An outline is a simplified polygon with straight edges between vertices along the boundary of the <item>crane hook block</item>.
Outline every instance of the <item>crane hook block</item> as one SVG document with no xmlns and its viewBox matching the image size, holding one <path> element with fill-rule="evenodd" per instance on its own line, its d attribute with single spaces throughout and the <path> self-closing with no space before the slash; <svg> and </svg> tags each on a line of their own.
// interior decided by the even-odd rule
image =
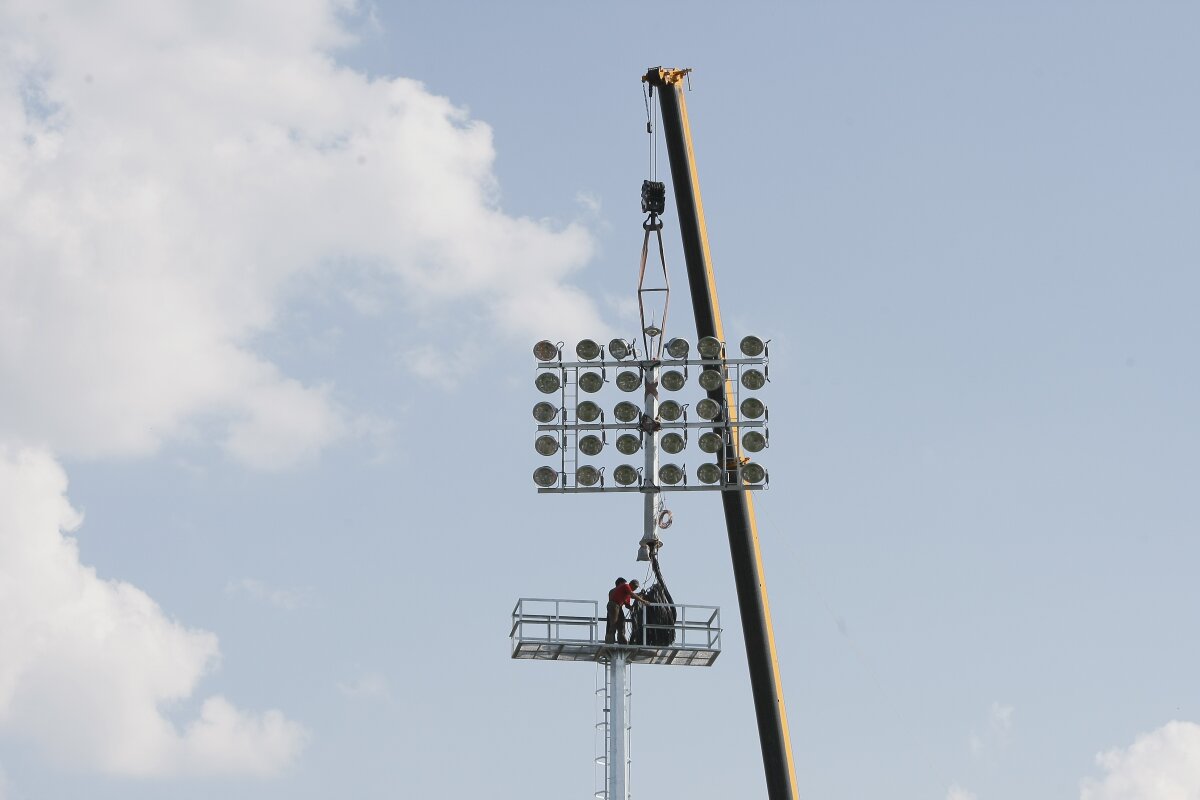
<svg viewBox="0 0 1200 800">
<path fill-rule="evenodd" d="M 641 204 L 642 212 L 657 215 L 664 213 L 666 200 L 665 186 L 664 182 L 644 180 L 641 191 Z"/>
</svg>

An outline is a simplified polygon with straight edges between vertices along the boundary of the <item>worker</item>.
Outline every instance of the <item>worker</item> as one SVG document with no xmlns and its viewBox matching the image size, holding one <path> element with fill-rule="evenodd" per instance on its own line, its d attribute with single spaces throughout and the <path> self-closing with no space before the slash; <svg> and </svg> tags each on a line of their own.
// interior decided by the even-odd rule
<svg viewBox="0 0 1200 800">
<path fill-rule="evenodd" d="M 633 599 L 643 603 L 648 603 L 647 599 L 636 592 L 640 585 L 639 581 L 635 579 L 627 583 L 623 577 L 616 578 L 615 587 L 609 592 L 607 607 L 607 621 L 605 637 L 605 644 L 628 644 L 625 629 L 626 620 L 623 608 L 632 606 Z"/>
</svg>

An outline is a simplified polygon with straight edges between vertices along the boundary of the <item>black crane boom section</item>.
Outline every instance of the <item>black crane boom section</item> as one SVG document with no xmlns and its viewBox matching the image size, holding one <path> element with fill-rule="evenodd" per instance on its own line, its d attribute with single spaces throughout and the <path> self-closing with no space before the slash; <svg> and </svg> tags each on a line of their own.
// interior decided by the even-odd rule
<svg viewBox="0 0 1200 800">
<path fill-rule="evenodd" d="M 761 745 L 769 800 L 798 800 L 795 773 L 752 500 L 751 492 L 733 488 L 721 492 Z M 684 95 L 684 81 L 688 70 L 650 68 L 643 78 L 659 96 L 663 131 L 668 154 L 682 238 L 682 243 L 698 337 L 711 336 L 724 340 Z M 736 413 L 729 390 L 717 389 L 708 394 L 723 406 L 731 421 Z M 735 431 L 725 454 L 728 463 L 735 462 L 741 454 Z"/>
</svg>

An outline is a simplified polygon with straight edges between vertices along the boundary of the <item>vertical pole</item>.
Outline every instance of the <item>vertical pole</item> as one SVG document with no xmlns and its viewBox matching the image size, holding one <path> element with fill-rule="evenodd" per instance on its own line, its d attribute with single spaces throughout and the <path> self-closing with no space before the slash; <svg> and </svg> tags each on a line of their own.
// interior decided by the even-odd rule
<svg viewBox="0 0 1200 800">
<path fill-rule="evenodd" d="M 645 511 L 643 543 L 650 543 L 651 554 L 658 541 L 657 519 L 662 506 L 661 493 L 657 490 L 644 493 L 644 505 Z M 646 419 L 656 420 L 658 412 L 658 385 L 660 366 L 658 362 L 651 362 L 645 370 L 645 386 L 644 411 Z M 656 490 L 658 485 L 659 451 L 658 452 L 659 432 L 651 430 L 646 437 L 644 472 L 645 478 Z M 637 613 L 636 605 L 633 613 Z"/>
<path fill-rule="evenodd" d="M 798 792 L 761 555 L 750 491 L 732 486 L 721 493 L 745 643 L 769 800 L 797 800 Z M 644 78 L 659 94 L 663 131 L 668 153 L 698 336 L 712 336 L 724 340 L 682 82 L 687 71 L 651 68 Z M 736 410 L 726 390 L 718 389 L 708 395 L 722 404 L 728 420 L 736 420 Z M 734 436 L 724 455 L 727 464 L 736 462 L 741 450 Z"/>
<path fill-rule="evenodd" d="M 628 665 L 624 651 L 619 648 L 613 648 L 607 665 L 610 690 L 609 705 L 608 800 L 628 800 L 627 776 L 626 700 L 627 688 L 626 684 Z"/>
</svg>

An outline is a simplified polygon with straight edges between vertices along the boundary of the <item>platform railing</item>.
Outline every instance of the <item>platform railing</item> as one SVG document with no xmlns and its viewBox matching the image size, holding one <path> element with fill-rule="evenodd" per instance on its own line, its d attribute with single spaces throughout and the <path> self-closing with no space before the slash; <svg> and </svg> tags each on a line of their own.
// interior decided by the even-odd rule
<svg viewBox="0 0 1200 800">
<path fill-rule="evenodd" d="M 595 601 L 548 598 L 520 598 L 514 608 L 510 633 L 514 648 L 521 642 L 543 642 L 560 644 L 603 645 L 603 628 L 607 619 L 599 615 L 599 602 Z M 720 607 L 678 604 L 638 604 L 635 613 L 639 615 L 643 641 L 630 641 L 629 645 L 635 647 L 657 647 L 646 640 L 671 638 L 669 647 L 720 651 Z M 677 619 L 673 624 L 649 623 L 649 611 L 654 608 L 673 608 Z M 664 631 L 665 637 L 654 636 L 653 631 Z"/>
</svg>

